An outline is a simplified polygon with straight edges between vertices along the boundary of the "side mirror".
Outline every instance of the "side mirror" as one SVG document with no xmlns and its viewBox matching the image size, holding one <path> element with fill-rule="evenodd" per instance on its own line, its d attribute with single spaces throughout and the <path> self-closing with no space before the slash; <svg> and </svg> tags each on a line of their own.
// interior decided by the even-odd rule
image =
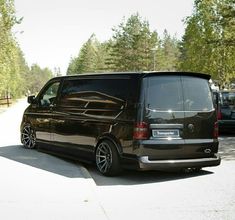
<svg viewBox="0 0 235 220">
<path fill-rule="evenodd" d="M 30 96 L 28 96 L 27 101 L 29 104 L 36 104 L 36 99 L 34 95 Z"/>
</svg>

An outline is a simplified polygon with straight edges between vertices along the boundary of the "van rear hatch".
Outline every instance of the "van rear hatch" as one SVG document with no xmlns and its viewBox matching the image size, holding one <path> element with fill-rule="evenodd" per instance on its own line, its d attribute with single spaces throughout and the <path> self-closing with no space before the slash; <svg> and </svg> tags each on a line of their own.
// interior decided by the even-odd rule
<svg viewBox="0 0 235 220">
<path fill-rule="evenodd" d="M 185 73 L 147 74 L 143 79 L 143 87 L 142 101 L 144 102 L 144 106 L 142 116 L 142 121 L 148 126 L 148 138 L 144 139 L 142 145 L 144 148 L 141 153 L 143 155 L 148 155 L 150 160 L 161 159 L 171 159 L 198 158 L 209 157 L 218 151 L 217 128 L 216 113 L 213 104 L 212 95 L 208 84 L 209 76 L 202 74 L 183 74 Z"/>
</svg>

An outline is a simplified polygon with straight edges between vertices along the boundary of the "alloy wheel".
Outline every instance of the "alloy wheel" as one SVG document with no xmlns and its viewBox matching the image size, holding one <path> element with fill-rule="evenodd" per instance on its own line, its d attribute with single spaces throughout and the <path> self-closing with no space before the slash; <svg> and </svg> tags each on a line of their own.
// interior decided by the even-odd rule
<svg viewBox="0 0 235 220">
<path fill-rule="evenodd" d="M 35 148 L 36 142 L 36 136 L 35 132 L 30 125 L 28 125 L 28 124 L 24 126 L 21 134 L 21 139 L 22 143 L 26 148 L 31 149 Z"/>
<path fill-rule="evenodd" d="M 97 167 L 101 173 L 106 174 L 109 170 L 112 165 L 112 151 L 108 143 L 104 142 L 103 142 L 99 144 L 96 151 L 96 163 Z"/>
</svg>

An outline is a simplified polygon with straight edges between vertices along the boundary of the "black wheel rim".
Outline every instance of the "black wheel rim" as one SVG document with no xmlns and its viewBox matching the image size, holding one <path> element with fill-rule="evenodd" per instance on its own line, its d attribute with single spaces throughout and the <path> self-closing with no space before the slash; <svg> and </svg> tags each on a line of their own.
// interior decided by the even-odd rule
<svg viewBox="0 0 235 220">
<path fill-rule="evenodd" d="M 96 163 L 98 168 L 101 173 L 106 173 L 108 171 L 112 164 L 112 152 L 108 144 L 104 142 L 98 146 L 96 153 Z"/>
<path fill-rule="evenodd" d="M 21 138 L 23 145 L 27 148 L 31 149 L 35 147 L 36 140 L 36 136 L 34 131 L 31 127 L 30 125 L 26 125 L 26 127 L 25 125 L 21 134 Z"/>
</svg>

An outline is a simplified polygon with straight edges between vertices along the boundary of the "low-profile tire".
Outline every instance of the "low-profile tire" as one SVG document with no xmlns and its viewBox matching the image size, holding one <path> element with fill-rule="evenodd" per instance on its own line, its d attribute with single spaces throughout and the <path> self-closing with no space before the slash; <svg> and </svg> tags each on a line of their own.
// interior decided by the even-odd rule
<svg viewBox="0 0 235 220">
<path fill-rule="evenodd" d="M 115 176 L 119 174 L 120 174 L 121 170 L 120 159 L 118 152 L 115 145 L 110 141 L 108 140 L 104 140 L 98 144 L 96 151 L 95 159 L 97 168 L 100 173 L 106 176 Z"/>
<path fill-rule="evenodd" d="M 31 126 L 30 124 L 25 124 L 22 129 L 21 134 L 21 141 L 24 147 L 28 149 L 34 149 L 36 146 L 36 135 L 34 130 Z"/>
</svg>

